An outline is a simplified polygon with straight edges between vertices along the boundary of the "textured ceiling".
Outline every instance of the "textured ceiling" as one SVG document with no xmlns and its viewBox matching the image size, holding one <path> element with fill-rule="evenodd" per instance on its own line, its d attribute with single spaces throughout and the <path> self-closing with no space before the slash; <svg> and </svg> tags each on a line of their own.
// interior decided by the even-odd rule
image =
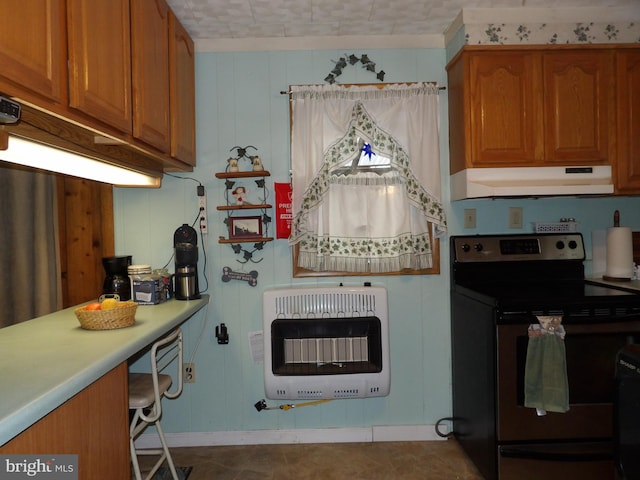
<svg viewBox="0 0 640 480">
<path fill-rule="evenodd" d="M 494 8 L 498 19 L 502 8 L 634 7 L 640 0 L 167 0 L 171 7 L 194 40 L 213 39 L 269 38 L 286 37 L 330 37 L 354 35 L 442 35 L 463 8 Z"/>
</svg>

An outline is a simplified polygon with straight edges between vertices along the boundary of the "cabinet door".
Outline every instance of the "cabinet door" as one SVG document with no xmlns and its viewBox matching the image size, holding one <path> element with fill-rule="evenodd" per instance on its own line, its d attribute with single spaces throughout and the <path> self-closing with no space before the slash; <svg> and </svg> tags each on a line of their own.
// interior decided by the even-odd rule
<svg viewBox="0 0 640 480">
<path fill-rule="evenodd" d="M 33 101 L 41 96 L 53 102 L 66 104 L 66 69 L 65 17 L 64 0 L 3 0 L 0 4 L 0 15 L 4 19 L 0 34 L 0 88 L 4 94 Z"/>
<path fill-rule="evenodd" d="M 512 165 L 526 166 L 536 163 L 542 156 L 542 143 L 539 137 L 539 127 L 541 115 L 540 93 L 540 67 L 539 56 L 526 52 L 502 52 L 490 53 L 485 52 L 470 56 L 470 121 L 472 149 L 471 153 L 473 166 Z"/>
<path fill-rule="evenodd" d="M 133 136 L 164 152 L 169 152 L 170 147 L 169 126 L 169 8 L 165 0 L 131 0 L 131 33 L 133 100 Z"/>
<path fill-rule="evenodd" d="M 545 155 L 547 163 L 568 164 L 608 164 L 610 160 L 609 143 L 610 127 L 613 123 L 612 112 L 609 106 L 613 99 L 613 56 L 611 51 L 599 51 L 567 52 L 544 52 L 543 59 L 545 107 Z"/>
<path fill-rule="evenodd" d="M 171 156 L 190 165 L 195 165 L 195 155 L 196 151 L 195 140 L 195 57 L 193 41 L 175 16 L 171 12 L 170 17 L 170 80 L 171 130 Z"/>
<path fill-rule="evenodd" d="M 617 190 L 622 193 L 640 193 L 640 49 L 620 51 L 616 54 L 617 104 L 617 157 L 616 164 Z"/>
<path fill-rule="evenodd" d="M 131 53 L 129 0 L 67 0 L 68 13 L 69 91 L 71 107 L 122 132 L 132 133 L 131 84 Z"/>
</svg>

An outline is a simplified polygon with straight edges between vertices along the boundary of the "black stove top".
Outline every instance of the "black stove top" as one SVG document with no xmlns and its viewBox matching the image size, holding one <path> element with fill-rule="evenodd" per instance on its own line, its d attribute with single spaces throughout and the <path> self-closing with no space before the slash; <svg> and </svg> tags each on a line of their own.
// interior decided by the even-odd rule
<svg viewBox="0 0 640 480">
<path fill-rule="evenodd" d="M 578 233 L 558 234 L 490 235 L 451 237 L 451 274 L 452 290 L 493 306 L 505 315 L 510 313 L 576 315 L 580 317 L 590 316 L 627 314 L 631 312 L 636 315 L 640 314 L 640 295 L 611 287 L 590 284 L 585 281 L 583 261 L 585 256 L 582 236 Z"/>
</svg>

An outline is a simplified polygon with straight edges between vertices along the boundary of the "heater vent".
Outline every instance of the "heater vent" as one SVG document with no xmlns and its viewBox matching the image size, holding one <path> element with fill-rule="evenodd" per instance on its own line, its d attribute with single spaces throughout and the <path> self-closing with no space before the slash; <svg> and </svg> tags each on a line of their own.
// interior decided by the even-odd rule
<svg viewBox="0 0 640 480">
<path fill-rule="evenodd" d="M 312 318 L 326 316 L 363 316 L 376 312 L 376 294 L 362 292 L 336 293 L 332 287 L 329 292 L 314 291 L 310 293 L 296 293 L 284 294 L 275 298 L 275 313 L 277 317 L 293 318 L 298 317 Z"/>
<path fill-rule="evenodd" d="M 357 389 L 348 389 L 344 390 L 335 390 L 334 393 L 334 398 L 357 398 L 361 396 L 359 390 Z"/>
<path fill-rule="evenodd" d="M 323 394 L 322 390 L 298 390 L 296 399 L 297 398 L 301 399 L 322 398 Z"/>
<path fill-rule="evenodd" d="M 279 399 L 337 398 L 358 398 L 388 395 L 390 384 L 387 294 L 386 289 L 378 287 L 339 287 L 296 288 L 265 291 L 263 299 L 265 362 L 265 390 L 268 398 Z"/>
</svg>

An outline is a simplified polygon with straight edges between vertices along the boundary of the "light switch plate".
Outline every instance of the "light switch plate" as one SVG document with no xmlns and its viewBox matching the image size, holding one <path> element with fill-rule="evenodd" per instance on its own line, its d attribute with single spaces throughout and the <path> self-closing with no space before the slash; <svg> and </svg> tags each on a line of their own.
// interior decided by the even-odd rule
<svg viewBox="0 0 640 480">
<path fill-rule="evenodd" d="M 516 229 L 521 229 L 523 226 L 523 211 L 522 207 L 509 207 L 509 219 L 508 217 L 509 224 L 509 228 Z"/>
<path fill-rule="evenodd" d="M 464 209 L 464 228 L 469 229 L 475 229 L 476 227 L 476 209 Z"/>
</svg>

